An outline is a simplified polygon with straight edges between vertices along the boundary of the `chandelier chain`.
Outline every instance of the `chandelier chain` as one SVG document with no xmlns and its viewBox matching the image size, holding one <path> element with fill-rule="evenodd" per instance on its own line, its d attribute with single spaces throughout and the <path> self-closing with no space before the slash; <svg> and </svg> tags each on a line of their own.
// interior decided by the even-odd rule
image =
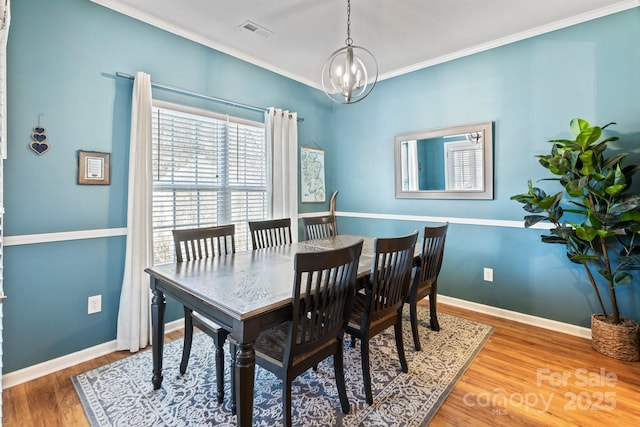
<svg viewBox="0 0 640 427">
<path fill-rule="evenodd" d="M 347 38 L 345 42 L 347 46 L 351 46 L 353 44 L 353 40 L 350 36 L 350 22 L 351 24 L 350 17 L 351 10 L 350 5 L 350 0 L 347 0 L 348 5 L 347 8 Z"/>
</svg>

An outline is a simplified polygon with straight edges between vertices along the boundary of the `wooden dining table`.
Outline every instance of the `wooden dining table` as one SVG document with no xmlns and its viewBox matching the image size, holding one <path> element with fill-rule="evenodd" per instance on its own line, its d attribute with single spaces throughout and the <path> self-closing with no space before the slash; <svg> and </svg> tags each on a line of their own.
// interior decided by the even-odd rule
<svg viewBox="0 0 640 427">
<path fill-rule="evenodd" d="M 237 342 L 235 362 L 237 415 L 237 426 L 252 426 L 255 362 L 254 344 L 259 333 L 286 320 L 290 308 L 294 278 L 294 255 L 300 252 L 314 252 L 340 248 L 354 244 L 363 238 L 364 242 L 358 270 L 358 280 L 367 280 L 372 268 L 374 238 L 354 235 L 340 235 L 332 237 L 295 243 L 259 250 L 238 252 L 224 256 L 155 266 L 144 270 L 150 275 L 152 327 L 153 383 L 154 389 L 160 389 L 163 378 L 162 373 L 164 326 L 165 296 L 170 296 L 182 304 L 226 328 Z"/>
</svg>

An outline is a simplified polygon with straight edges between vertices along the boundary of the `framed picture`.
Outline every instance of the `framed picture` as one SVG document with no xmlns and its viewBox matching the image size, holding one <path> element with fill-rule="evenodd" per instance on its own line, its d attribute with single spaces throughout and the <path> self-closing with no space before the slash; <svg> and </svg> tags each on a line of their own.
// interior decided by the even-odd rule
<svg viewBox="0 0 640 427">
<path fill-rule="evenodd" d="M 78 184 L 85 185 L 110 185 L 110 153 L 78 150 Z"/>
<path fill-rule="evenodd" d="M 322 203 L 326 201 L 325 185 L 324 151 L 321 149 L 307 147 L 301 147 L 301 199 L 302 203 Z"/>
</svg>

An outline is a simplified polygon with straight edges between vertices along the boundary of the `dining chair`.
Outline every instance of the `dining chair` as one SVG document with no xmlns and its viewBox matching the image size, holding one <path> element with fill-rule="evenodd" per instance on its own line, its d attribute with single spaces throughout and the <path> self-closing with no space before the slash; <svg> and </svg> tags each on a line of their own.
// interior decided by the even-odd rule
<svg viewBox="0 0 640 427">
<path fill-rule="evenodd" d="M 235 224 L 211 227 L 173 230 L 173 236 L 177 262 L 203 259 L 235 253 Z M 229 334 L 225 328 L 184 306 L 184 313 L 185 319 L 183 353 L 179 370 L 182 375 L 186 372 L 192 345 L 194 325 L 213 339 L 215 350 L 217 393 L 217 403 L 222 403 L 224 396 L 224 344 Z"/>
<path fill-rule="evenodd" d="M 290 319 L 259 334 L 254 346 L 256 363 L 271 372 L 283 381 L 283 426 L 291 426 L 291 385 L 294 379 L 307 370 L 315 367 L 329 356 L 333 356 L 334 373 L 342 411 L 345 415 L 351 410 L 346 391 L 343 361 L 343 337 L 355 293 L 357 270 L 364 240 L 360 240 L 355 244 L 340 249 L 309 253 L 296 253 L 294 261 L 294 280 Z"/>
<path fill-rule="evenodd" d="M 429 295 L 430 323 L 431 329 L 439 331 L 440 327 L 438 323 L 436 305 L 437 281 L 441 268 L 445 245 L 448 223 L 440 226 L 425 226 L 424 233 L 420 255 L 420 262 L 416 269 L 406 302 L 410 308 L 410 318 L 415 350 L 420 351 L 421 347 L 418 330 L 417 307 L 417 302 Z"/>
<path fill-rule="evenodd" d="M 284 218 L 282 219 L 278 219 L 259 221 L 252 221 L 248 222 L 251 234 L 253 250 L 260 249 L 292 243 L 291 222 L 291 218 Z"/>
<path fill-rule="evenodd" d="M 324 216 L 304 217 L 302 218 L 305 235 L 306 240 L 318 239 L 337 235 L 337 227 L 335 215 L 326 215 Z"/>
<path fill-rule="evenodd" d="M 415 247 L 418 230 L 406 236 L 391 238 L 377 238 L 374 242 L 374 255 L 372 268 L 368 284 L 364 287 L 364 292 L 360 291 L 355 296 L 350 319 L 345 332 L 351 335 L 351 346 L 355 347 L 355 338 L 361 339 L 361 361 L 366 398 L 367 404 L 372 404 L 373 400 L 370 369 L 369 346 L 370 339 L 390 327 L 394 326 L 395 339 L 402 372 L 409 372 L 405 356 L 402 334 L 402 309 L 407 296 L 413 265 Z"/>
</svg>

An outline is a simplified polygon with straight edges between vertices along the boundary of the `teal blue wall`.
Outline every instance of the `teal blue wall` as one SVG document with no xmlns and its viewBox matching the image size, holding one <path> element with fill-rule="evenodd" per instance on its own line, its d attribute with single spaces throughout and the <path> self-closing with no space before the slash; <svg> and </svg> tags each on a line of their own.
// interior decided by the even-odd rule
<svg viewBox="0 0 640 427">
<path fill-rule="evenodd" d="M 445 164 L 444 158 L 445 148 L 445 138 L 432 138 L 430 139 L 417 141 L 417 154 L 419 165 L 419 170 L 418 174 L 419 178 L 418 188 L 421 190 L 433 190 L 442 191 L 446 189 Z"/>
<path fill-rule="evenodd" d="M 325 124 L 331 120 L 331 101 L 317 90 L 127 17 L 86 0 L 21 0 L 12 2 L 12 18 L 8 48 L 8 102 L 9 156 L 4 165 L 5 236 L 126 227 L 126 211 L 131 91 L 132 81 L 113 76 L 118 71 L 133 74 L 140 70 L 150 73 L 152 80 L 243 103 L 263 107 L 273 106 L 294 111 L 306 119 L 299 126 L 299 145 L 314 143 L 331 152 L 332 137 Z M 4 371 L 9 372 L 115 339 L 117 315 L 126 238 L 116 237 L 53 243 L 9 246 L 5 248 L 4 288 L 9 298 L 4 305 Z M 111 186 L 77 186 L 77 153 L 78 149 L 111 152 Z M 210 108 L 216 111 L 261 120 L 263 115 L 154 89 L 154 97 Z M 32 128 L 38 124 L 38 114 L 43 114 L 40 125 L 45 126 L 51 150 L 40 157 L 28 148 Z M 103 295 L 102 313 L 87 315 L 87 296 Z M 180 318 L 181 308 L 170 301 L 166 320 Z M 328 210 L 328 205 L 302 205 L 301 210 Z M 332 189 L 332 166 L 327 164 L 327 188 Z"/>
<path fill-rule="evenodd" d="M 299 145 L 317 145 L 326 150 L 327 193 L 338 187 L 338 211 L 372 214 L 420 215 L 493 220 L 521 220 L 524 211 L 508 197 L 526 190 L 526 180 L 545 177 L 533 156 L 547 151 L 549 139 L 567 135 L 569 119 L 579 116 L 600 124 L 615 120 L 620 143 L 638 161 L 640 119 L 640 12 L 638 8 L 380 82 L 365 102 L 349 106 L 334 106 L 321 92 L 122 15 L 85 0 L 22 0 L 13 2 L 8 54 L 9 157 L 4 166 L 5 236 L 125 227 L 131 81 L 114 77 L 114 72 L 150 72 L 153 80 L 252 105 L 291 109 L 306 119 L 299 127 Z M 114 339 L 126 238 L 118 237 L 11 246 L 5 247 L 4 286 L 8 298 L 4 305 L 4 372 L 10 372 Z M 580 271 L 569 267 L 561 250 L 539 243 L 539 230 L 451 223 L 439 291 L 445 295 L 587 327 L 589 314 L 597 308 Z M 495 199 L 485 201 L 401 200 L 393 198 L 393 137 L 397 134 L 487 120 L 495 122 Z M 77 149 L 112 152 L 112 179 L 110 187 L 76 186 Z M 340 231 L 376 236 L 404 233 L 426 225 L 415 222 L 339 217 Z M 40 157 L 27 147 L 40 113 L 52 148 Z M 640 290 L 636 283 L 621 292 L 623 313 L 640 320 Z M 154 97 L 185 102 L 256 119 L 255 114 L 155 90 Z M 103 294 L 103 310 L 100 314 L 86 315 L 87 296 Z M 490 286 L 482 280 L 482 267 L 494 267 L 495 281 Z M 300 204 L 300 212 L 328 210 L 326 204 Z M 170 304 L 168 321 L 180 317 L 180 306 Z"/>
<path fill-rule="evenodd" d="M 547 177 L 534 155 L 549 153 L 549 139 L 569 136 L 569 121 L 575 117 L 582 117 L 595 124 L 618 123 L 612 130 L 620 139 L 616 146 L 631 152 L 630 159 L 637 163 L 640 159 L 640 8 L 630 10 L 380 82 L 365 102 L 336 108 L 334 115 L 336 149 L 329 161 L 335 169 L 335 184 L 340 190 L 338 210 L 374 214 L 419 215 L 457 219 L 521 221 L 524 214 L 521 204 L 508 200 L 512 195 L 527 192 L 527 180 Z M 483 225 L 462 225 L 454 222 L 450 225 L 442 273 L 439 280 L 439 294 L 577 325 L 589 326 L 590 316 L 598 307 L 582 270 L 570 265 L 561 246 L 543 244 L 538 240 L 543 231 Z M 394 198 L 393 169 L 393 135 L 482 121 L 494 121 L 494 200 L 411 200 Z M 406 233 L 425 225 L 410 222 L 348 217 L 339 219 L 339 231 L 374 235 Z M 639 276 L 633 285 L 620 289 L 621 309 L 624 315 L 640 320 L 640 280 Z M 489 284 L 483 280 L 483 267 L 494 268 L 494 282 Z M 551 183 L 540 183 L 549 193 L 560 190 Z"/>
</svg>

